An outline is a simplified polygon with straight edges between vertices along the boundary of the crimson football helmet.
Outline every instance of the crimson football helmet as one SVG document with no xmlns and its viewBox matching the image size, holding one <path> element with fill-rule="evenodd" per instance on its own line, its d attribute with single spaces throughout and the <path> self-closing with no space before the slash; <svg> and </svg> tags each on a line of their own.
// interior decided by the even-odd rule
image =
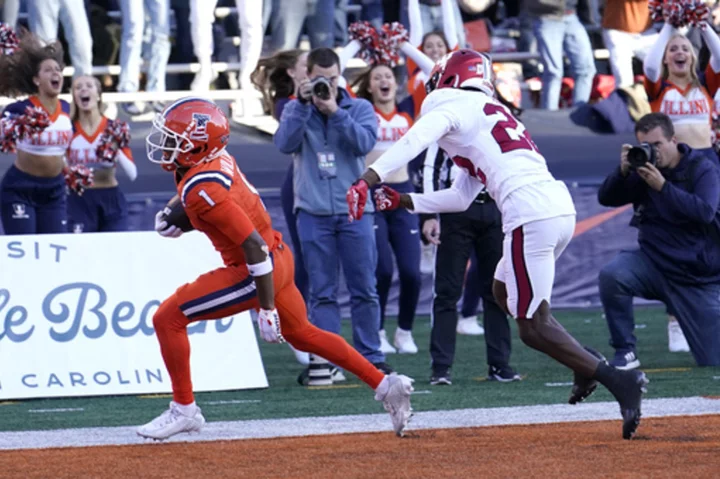
<svg viewBox="0 0 720 479">
<path fill-rule="evenodd" d="M 436 63 L 425 86 L 428 94 L 437 89 L 444 88 L 466 88 L 479 90 L 491 96 L 495 95 L 494 80 L 494 73 L 491 60 L 487 55 L 468 49 L 460 49 L 446 55 Z"/>
<path fill-rule="evenodd" d="M 212 101 L 196 97 L 188 97 L 176 101 L 167 107 L 162 113 L 157 115 L 153 121 L 151 134 L 146 138 L 146 148 L 148 159 L 152 162 L 161 164 L 165 170 L 172 171 L 178 168 L 189 168 L 206 161 L 210 161 L 220 155 L 228 144 L 230 131 L 229 122 L 223 111 Z"/>
</svg>

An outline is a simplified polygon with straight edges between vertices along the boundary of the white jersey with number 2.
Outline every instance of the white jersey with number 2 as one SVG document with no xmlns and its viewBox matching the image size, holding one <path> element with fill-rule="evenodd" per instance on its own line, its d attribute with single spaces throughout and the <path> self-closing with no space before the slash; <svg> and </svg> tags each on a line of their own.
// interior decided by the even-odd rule
<svg viewBox="0 0 720 479">
<path fill-rule="evenodd" d="M 466 210 L 485 185 L 502 212 L 504 232 L 508 233 L 519 226 L 535 221 L 576 213 L 571 197 L 564 183 L 555 180 L 549 171 L 546 162 L 523 125 L 512 115 L 508 109 L 493 98 L 481 92 L 447 88 L 434 91 L 423 102 L 420 118 L 402 139 L 397 142 L 370 167 L 382 180 L 393 171 L 402 167 L 433 143 L 437 143 L 460 168 L 452 188 L 426 194 L 411 194 L 415 213 L 452 212 Z"/>
</svg>

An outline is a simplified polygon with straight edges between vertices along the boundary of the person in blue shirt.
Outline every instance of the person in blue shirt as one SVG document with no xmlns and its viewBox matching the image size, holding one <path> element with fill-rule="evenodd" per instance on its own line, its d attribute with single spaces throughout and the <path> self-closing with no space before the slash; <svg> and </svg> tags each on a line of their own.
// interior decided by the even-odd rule
<svg viewBox="0 0 720 479">
<path fill-rule="evenodd" d="M 631 369 L 640 366 L 637 354 L 632 305 L 633 297 L 660 300 L 676 315 L 698 366 L 720 366 L 720 219 L 718 212 L 720 201 L 720 169 L 701 153 L 677 141 L 671 119 L 663 113 L 651 113 L 640 119 L 635 126 L 637 141 L 648 144 L 654 149 L 656 161 L 633 166 L 627 158 L 631 145 L 623 145 L 620 166 L 607 177 L 597 194 L 601 205 L 615 207 L 632 203 L 635 213 L 630 225 L 638 228 L 638 250 L 622 252 L 601 270 L 599 277 L 600 295 L 610 332 L 610 342 L 616 352 L 611 364 L 620 369 Z"/>
<path fill-rule="evenodd" d="M 319 48 L 310 52 L 307 59 L 308 78 L 301 83 L 297 99 L 287 102 L 273 141 L 281 152 L 293 155 L 293 180 L 298 232 L 309 278 L 309 312 L 312 322 L 323 330 L 340 333 L 340 310 L 337 297 L 341 264 L 350 294 L 354 346 L 368 360 L 383 370 L 388 370 L 380 345 L 379 332 L 380 312 L 375 275 L 377 256 L 372 214 L 354 222 L 349 222 L 345 197 L 346 191 L 365 168 L 365 155 L 375 147 L 378 125 L 376 115 L 371 104 L 363 99 L 353 99 L 338 83 L 340 75 L 340 59 L 330 48 Z"/>
</svg>

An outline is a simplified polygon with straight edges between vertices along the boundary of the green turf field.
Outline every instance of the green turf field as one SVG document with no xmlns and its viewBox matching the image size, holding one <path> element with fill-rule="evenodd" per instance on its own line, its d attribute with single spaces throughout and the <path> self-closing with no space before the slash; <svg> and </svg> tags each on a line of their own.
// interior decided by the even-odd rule
<svg viewBox="0 0 720 479">
<path fill-rule="evenodd" d="M 421 352 L 416 355 L 390 355 L 387 360 L 395 369 L 416 379 L 413 406 L 417 411 L 541 404 L 564 403 L 568 397 L 572 376 L 570 372 L 550 359 L 524 346 L 517 338 L 514 327 L 512 366 L 525 377 L 522 382 L 500 384 L 484 380 L 487 370 L 483 337 L 459 336 L 452 386 L 429 386 L 429 317 L 422 317 L 417 320 L 414 335 Z M 371 391 L 354 377 L 349 376 L 347 382 L 324 389 L 308 389 L 297 384 L 296 377 L 301 369 L 288 346 L 260 344 L 270 385 L 270 389 L 197 394 L 197 401 L 208 421 L 234 420 L 373 413 L 383 412 L 381 405 L 372 399 Z M 116 397 L 36 400 L 0 403 L 0 431 L 131 425 L 147 422 L 166 408 L 170 397 L 124 396 Z M 667 330 L 664 309 L 639 309 L 637 316 L 638 356 L 651 382 L 648 387 L 647 398 L 699 396 L 720 396 L 720 368 L 696 368 L 690 353 L 668 353 L 667 348 Z M 608 345 L 607 326 L 599 311 L 567 311 L 556 314 L 561 323 L 584 344 L 593 346 L 608 356 L 613 352 Z M 605 390 L 598 390 L 590 401 L 610 400 L 611 396 Z M 344 334 L 349 337 L 349 327 L 345 323 Z M 395 326 L 388 328 L 390 337 Z"/>
</svg>

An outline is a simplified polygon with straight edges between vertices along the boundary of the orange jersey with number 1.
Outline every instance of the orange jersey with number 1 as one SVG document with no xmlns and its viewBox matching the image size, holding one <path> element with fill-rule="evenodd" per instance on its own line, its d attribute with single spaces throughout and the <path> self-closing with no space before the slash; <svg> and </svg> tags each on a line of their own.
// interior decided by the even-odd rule
<svg viewBox="0 0 720 479">
<path fill-rule="evenodd" d="M 232 156 L 225 153 L 215 159 L 191 168 L 177 183 L 177 191 L 190 221 L 195 228 L 207 235 L 215 248 L 221 255 L 226 266 L 245 265 L 246 261 L 241 245 L 255 229 L 262 236 L 270 251 L 275 251 L 282 242 L 282 235 L 273 229 L 270 217 L 257 191 L 247 180 L 240 170 Z"/>
</svg>

